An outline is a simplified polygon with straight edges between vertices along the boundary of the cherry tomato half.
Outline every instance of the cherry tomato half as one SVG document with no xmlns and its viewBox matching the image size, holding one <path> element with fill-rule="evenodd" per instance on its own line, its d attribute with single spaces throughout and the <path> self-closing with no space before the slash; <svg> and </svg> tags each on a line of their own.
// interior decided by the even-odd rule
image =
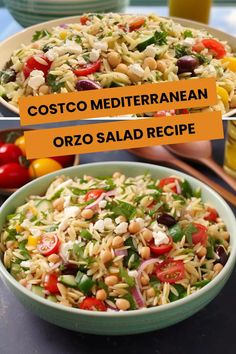
<svg viewBox="0 0 236 354">
<path fill-rule="evenodd" d="M 207 242 L 207 229 L 204 225 L 196 223 L 194 223 L 192 224 L 196 227 L 197 231 L 192 234 L 192 240 L 193 244 L 197 244 L 200 243 L 205 246 Z"/>
<path fill-rule="evenodd" d="M 86 21 L 89 21 L 89 17 L 85 15 L 85 16 L 80 17 L 80 22 L 83 26 L 84 25 L 88 22 Z"/>
<path fill-rule="evenodd" d="M 218 217 L 218 215 L 217 211 L 213 208 L 208 207 L 210 208 L 207 209 L 208 213 L 204 218 L 206 220 L 210 221 L 215 222 Z"/>
<path fill-rule="evenodd" d="M 56 234 L 44 234 L 46 235 L 42 236 L 41 241 L 38 245 L 37 248 L 40 253 L 45 256 L 48 256 L 55 253 L 58 253 L 60 244 L 60 242 Z"/>
<path fill-rule="evenodd" d="M 3 144 L 0 148 L 0 165 L 6 164 L 10 162 L 17 162 L 19 161 L 19 157 L 22 156 L 22 152 L 20 149 L 20 148 L 13 144 Z"/>
<path fill-rule="evenodd" d="M 173 241 L 171 237 L 169 237 L 169 243 L 167 244 L 162 244 L 158 246 L 155 245 L 154 242 L 151 242 L 149 245 L 151 252 L 156 255 L 161 255 L 167 253 L 172 249 L 173 245 Z"/>
<path fill-rule="evenodd" d="M 44 279 L 44 286 L 45 290 L 49 291 L 52 294 L 60 293 L 57 285 L 58 281 L 58 275 L 55 273 L 51 273 L 46 275 Z"/>
<path fill-rule="evenodd" d="M 173 177 L 166 177 L 168 178 L 164 178 L 160 180 L 159 187 L 163 188 L 166 185 L 171 184 L 176 182 L 174 181 L 179 181 L 175 178 Z M 177 193 L 177 189 L 176 185 L 172 187 L 171 186 L 171 190 L 175 193 Z"/>
<path fill-rule="evenodd" d="M 65 156 L 60 156 L 52 157 L 50 158 L 56 161 L 62 165 L 64 167 L 68 167 L 73 165 L 75 159 L 75 155 L 69 155 Z"/>
<path fill-rule="evenodd" d="M 86 297 L 79 306 L 80 309 L 92 311 L 103 311 L 101 312 L 107 311 L 107 309 L 105 305 L 102 301 L 95 299 L 97 298 L 90 297 Z"/>
<path fill-rule="evenodd" d="M 28 78 L 30 74 L 33 70 L 39 70 L 43 72 L 45 76 L 47 75 L 52 63 L 45 55 L 41 54 L 37 54 L 28 58 L 24 64 L 23 69 L 23 71 L 25 78 Z M 37 59 L 37 57 L 40 59 L 42 59 L 44 63 L 39 62 Z"/>
<path fill-rule="evenodd" d="M 226 54 L 227 53 L 223 44 L 218 41 L 214 39 L 210 38 L 211 39 L 204 39 L 203 38 L 202 43 L 205 47 L 206 48 L 212 51 L 214 55 L 217 59 L 219 59 L 223 58 Z"/>
<path fill-rule="evenodd" d="M 87 76 L 100 70 L 101 62 L 100 58 L 99 60 L 95 61 L 97 62 L 87 64 L 79 67 L 79 68 L 74 70 L 74 74 L 77 76 Z"/>
<path fill-rule="evenodd" d="M 136 19 L 132 22 L 129 24 L 129 31 L 131 32 L 137 30 L 145 24 L 145 19 L 143 18 L 138 18 Z"/>
<path fill-rule="evenodd" d="M 92 199 L 95 200 L 99 198 L 101 194 L 105 192 L 103 189 L 96 189 L 92 190 L 86 193 L 85 197 L 85 201 L 88 201 Z"/>
<path fill-rule="evenodd" d="M 19 164 L 14 162 L 10 162 L 12 163 L 5 164 L 1 166 L 0 167 L 0 187 L 3 188 L 18 188 L 22 186 L 27 183 L 30 179 L 29 174 L 27 169 Z"/>
<path fill-rule="evenodd" d="M 179 260 L 180 261 L 176 261 L 171 258 L 167 258 L 166 260 L 156 266 L 156 273 L 157 277 L 161 282 L 174 283 L 184 278 L 185 270 L 183 261 Z"/>
<path fill-rule="evenodd" d="M 31 178 L 33 179 L 58 170 L 62 169 L 62 165 L 58 162 L 53 159 L 49 158 L 43 158 L 41 159 L 37 159 L 32 162 L 29 167 L 29 173 Z"/>
<path fill-rule="evenodd" d="M 15 140 L 14 144 L 18 147 L 19 147 L 23 155 L 26 156 L 25 140 L 25 138 L 23 135 L 19 137 Z"/>
</svg>

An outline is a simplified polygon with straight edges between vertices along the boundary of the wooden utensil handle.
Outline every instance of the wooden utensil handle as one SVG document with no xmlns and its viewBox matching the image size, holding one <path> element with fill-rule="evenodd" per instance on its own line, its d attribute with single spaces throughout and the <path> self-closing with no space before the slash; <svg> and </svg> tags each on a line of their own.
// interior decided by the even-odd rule
<svg viewBox="0 0 236 354">
<path fill-rule="evenodd" d="M 236 191 L 236 180 L 232 178 L 232 177 L 227 174 L 226 173 L 222 167 L 217 164 L 214 160 L 209 158 L 205 159 L 201 159 L 201 162 L 205 164 L 210 168 L 226 182 L 230 187 Z"/>
<path fill-rule="evenodd" d="M 178 159 L 174 159 L 169 162 L 180 168 L 186 172 L 197 178 L 211 187 L 216 191 L 225 199 L 230 202 L 233 206 L 236 206 L 236 195 L 233 194 L 226 189 L 210 179 L 200 172 L 194 168 L 190 166 L 184 162 Z"/>
</svg>

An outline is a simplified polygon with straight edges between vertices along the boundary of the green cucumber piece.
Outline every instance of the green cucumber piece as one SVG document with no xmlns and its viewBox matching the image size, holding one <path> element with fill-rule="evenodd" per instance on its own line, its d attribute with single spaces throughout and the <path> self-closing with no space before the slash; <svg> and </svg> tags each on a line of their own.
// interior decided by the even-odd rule
<svg viewBox="0 0 236 354">
<path fill-rule="evenodd" d="M 57 300 L 56 296 L 52 295 L 50 295 L 46 298 L 50 301 L 53 302 L 55 302 L 56 304 Z"/>
<path fill-rule="evenodd" d="M 65 285 L 73 288 L 76 288 L 78 284 L 77 283 L 75 280 L 75 277 L 72 275 L 62 275 L 61 277 L 60 275 L 59 282 L 60 282 Z"/>
<path fill-rule="evenodd" d="M 124 84 L 114 81 L 112 81 L 110 85 L 110 88 L 117 87 L 124 87 Z"/>
<path fill-rule="evenodd" d="M 150 44 L 155 44 L 156 41 L 155 36 L 152 36 L 148 38 L 142 42 L 141 42 L 137 45 L 137 49 L 141 52 L 145 50 L 147 46 L 152 45 Z"/>
<path fill-rule="evenodd" d="M 43 291 L 44 289 L 40 286 L 36 285 L 32 285 L 32 288 L 31 289 L 33 293 L 41 297 L 45 298 L 45 295 Z"/>
<path fill-rule="evenodd" d="M 43 212 L 52 211 L 53 209 L 52 203 L 49 201 L 45 199 L 42 200 L 38 203 L 36 207 L 38 211 L 39 212 Z"/>
</svg>

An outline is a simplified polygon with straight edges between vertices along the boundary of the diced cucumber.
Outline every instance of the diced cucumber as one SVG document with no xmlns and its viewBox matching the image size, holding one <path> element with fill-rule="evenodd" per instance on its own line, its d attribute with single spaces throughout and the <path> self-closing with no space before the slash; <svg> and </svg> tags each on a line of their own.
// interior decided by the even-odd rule
<svg viewBox="0 0 236 354">
<path fill-rule="evenodd" d="M 120 83 L 116 81 L 112 81 L 110 85 L 110 88 L 117 87 L 124 87 L 124 84 Z"/>
<path fill-rule="evenodd" d="M 36 207 L 39 213 L 42 212 L 44 212 L 45 214 L 45 212 L 53 210 L 52 203 L 49 201 L 45 199 L 42 200 L 38 203 Z"/>
<path fill-rule="evenodd" d="M 75 280 L 75 277 L 72 275 L 62 275 L 61 277 L 60 275 L 59 282 L 60 282 L 65 285 L 73 288 L 76 288 L 78 284 L 77 283 Z"/>
<path fill-rule="evenodd" d="M 152 45 L 150 44 L 155 44 L 156 41 L 155 36 L 152 36 L 148 38 L 142 42 L 141 42 L 137 45 L 137 49 L 141 52 L 145 50 L 147 46 Z"/>
<path fill-rule="evenodd" d="M 43 288 L 40 286 L 36 285 L 32 285 L 32 288 L 31 289 L 33 293 L 41 297 L 45 298 L 45 293 L 44 295 Z"/>
<path fill-rule="evenodd" d="M 22 271 L 22 270 L 21 266 L 17 263 L 12 263 L 10 268 L 10 272 L 13 277 L 17 279 L 18 274 Z"/>
<path fill-rule="evenodd" d="M 57 300 L 56 296 L 52 295 L 49 295 L 47 298 L 48 300 L 56 303 L 57 301 Z"/>
</svg>

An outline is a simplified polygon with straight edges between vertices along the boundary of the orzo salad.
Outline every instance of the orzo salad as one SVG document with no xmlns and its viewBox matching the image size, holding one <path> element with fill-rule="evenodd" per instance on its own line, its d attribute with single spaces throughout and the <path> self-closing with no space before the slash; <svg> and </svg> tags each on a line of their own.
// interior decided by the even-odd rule
<svg viewBox="0 0 236 354">
<path fill-rule="evenodd" d="M 224 223 L 213 206 L 203 202 L 200 190 L 193 190 L 188 181 L 174 175 L 160 179 L 152 178 L 148 173 L 132 178 L 116 172 L 110 177 L 94 177 L 86 175 L 72 179 L 68 177 L 58 177 L 51 183 L 44 196 L 30 196 L 25 204 L 17 208 L 15 212 L 8 216 L 8 220 L 2 232 L 0 246 L 4 254 L 3 259 L 5 267 L 19 283 L 39 296 L 62 305 L 92 311 L 126 311 L 160 306 L 193 294 L 210 282 L 223 268 L 227 261 L 230 251 L 229 234 Z"/>
<path fill-rule="evenodd" d="M 103 15 L 97 14 L 88 14 L 79 18 L 78 22 L 69 24 L 62 24 L 51 29 L 46 28 L 35 32 L 29 45 L 22 44 L 20 48 L 14 51 L 0 74 L 0 95 L 12 105 L 18 107 L 18 101 L 21 96 L 42 95 L 53 93 L 65 93 L 69 92 L 139 84 L 200 78 L 215 77 L 217 86 L 218 102 L 216 106 L 199 109 L 191 109 L 208 111 L 219 110 L 225 113 L 236 106 L 236 58 L 227 42 L 223 42 L 213 36 L 205 30 L 187 28 L 169 19 L 165 19 L 152 14 L 147 16 L 140 16 L 108 13 Z M 179 111 L 145 113 L 150 116 L 170 115 L 189 112 L 188 107 Z"/>
</svg>

